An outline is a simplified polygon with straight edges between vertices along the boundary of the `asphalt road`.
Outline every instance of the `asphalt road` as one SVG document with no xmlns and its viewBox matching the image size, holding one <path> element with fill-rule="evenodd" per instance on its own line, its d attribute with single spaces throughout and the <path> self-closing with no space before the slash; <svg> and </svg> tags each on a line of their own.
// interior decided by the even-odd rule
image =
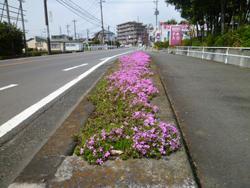
<svg viewBox="0 0 250 188">
<path fill-rule="evenodd" d="M 1 134 L 1 127 L 8 121 L 21 112 L 21 113 L 32 105 L 40 103 L 41 99 L 46 98 L 59 89 L 59 90 L 73 81 L 82 77 L 86 73 L 91 73 L 82 79 L 76 84 L 71 87 L 54 100 L 50 102 L 48 106 L 44 107 L 40 106 L 42 110 L 38 115 L 31 115 L 36 117 L 18 126 L 9 132 L 16 132 L 7 136 L 10 138 L 0 146 L 0 187 L 7 187 L 18 175 L 45 143 L 53 133 L 61 124 L 69 114 L 81 97 L 85 95 L 104 73 L 115 58 L 111 59 L 104 64 L 93 71 L 94 72 L 88 72 L 101 63 L 108 57 L 114 56 L 136 49 L 116 49 L 118 50 L 100 51 L 59 55 L 31 58 L 0 61 L 0 131 Z"/>
<path fill-rule="evenodd" d="M 68 54 L 30 58 L 1 61 L 0 62 L 0 125 L 25 109 L 43 98 L 89 69 L 100 62 L 101 59 L 128 51 L 128 49 L 120 49 L 118 50 L 102 51 Z M 67 71 L 62 71 L 65 69 L 80 65 L 84 66 Z M 5 86 L 17 85 L 15 87 L 4 89 Z"/>
<path fill-rule="evenodd" d="M 170 55 L 162 52 L 160 53 L 153 53 L 153 58 L 159 67 L 160 73 L 164 81 L 173 104 L 179 118 L 181 127 L 188 145 L 189 150 L 196 166 L 198 174 L 202 187 L 236 188 L 250 187 L 250 69 L 233 66 L 184 56 Z"/>
</svg>

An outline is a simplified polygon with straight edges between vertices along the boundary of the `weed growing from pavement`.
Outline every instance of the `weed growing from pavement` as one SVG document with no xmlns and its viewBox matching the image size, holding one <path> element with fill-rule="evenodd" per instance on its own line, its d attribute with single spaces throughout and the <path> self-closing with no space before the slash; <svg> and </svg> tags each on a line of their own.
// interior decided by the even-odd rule
<svg viewBox="0 0 250 188">
<path fill-rule="evenodd" d="M 180 139 L 179 134 L 175 126 L 162 121 L 157 117 L 158 107 L 150 103 L 153 97 L 157 96 L 158 90 L 154 85 L 150 77 L 154 74 L 150 70 L 150 57 L 146 54 L 142 52 L 137 52 L 130 55 L 124 56 L 119 59 L 120 63 L 119 69 L 100 81 L 97 86 L 94 92 L 89 98 L 92 103 L 96 106 L 96 110 L 89 119 L 81 134 L 80 142 L 75 150 L 75 154 L 81 156 L 91 164 L 103 164 L 105 160 L 120 158 L 122 159 L 148 157 L 149 158 L 160 158 L 165 155 L 168 155 L 180 147 Z"/>
</svg>

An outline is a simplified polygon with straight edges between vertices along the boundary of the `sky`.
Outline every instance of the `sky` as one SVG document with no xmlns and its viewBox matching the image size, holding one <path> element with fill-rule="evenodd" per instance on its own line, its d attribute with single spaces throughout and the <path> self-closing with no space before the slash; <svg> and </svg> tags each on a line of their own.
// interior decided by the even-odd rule
<svg viewBox="0 0 250 188">
<path fill-rule="evenodd" d="M 107 29 L 107 25 L 110 25 L 110 30 L 116 33 L 116 25 L 129 21 L 139 21 L 145 24 L 153 24 L 155 27 L 155 18 L 154 13 L 155 5 L 152 0 L 106 0 L 103 4 L 103 11 L 104 17 L 105 29 Z M 73 20 L 76 20 L 76 30 L 80 37 L 86 37 L 87 29 L 90 29 L 90 35 L 101 29 L 101 27 L 87 22 L 82 18 L 69 11 L 69 10 L 57 2 L 57 0 L 48 0 L 48 10 L 49 16 L 50 32 L 52 35 L 56 34 L 60 34 L 60 29 L 63 34 L 67 34 L 66 25 L 69 25 L 70 35 L 73 35 L 74 31 Z M 46 33 L 44 17 L 44 11 L 43 0 L 25 0 L 23 6 L 26 11 L 25 13 L 27 22 L 26 21 L 25 25 L 27 32 L 27 38 L 35 36 L 41 36 L 45 37 Z M 159 0 L 159 21 L 165 21 L 173 18 L 179 21 L 181 20 L 180 14 L 176 11 L 174 7 L 166 4 L 163 0 Z M 93 15 L 100 20 L 100 9 L 99 0 L 71 0 Z M 9 4 L 14 6 L 17 4 L 18 0 L 9 0 Z M 1 2 L 5 0 L 0 0 Z"/>
</svg>

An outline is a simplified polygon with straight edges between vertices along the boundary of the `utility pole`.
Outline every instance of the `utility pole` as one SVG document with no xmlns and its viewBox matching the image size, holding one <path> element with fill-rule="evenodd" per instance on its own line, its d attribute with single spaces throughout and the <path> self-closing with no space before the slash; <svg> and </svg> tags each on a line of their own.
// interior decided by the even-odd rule
<svg viewBox="0 0 250 188">
<path fill-rule="evenodd" d="M 77 39 L 76 32 L 76 22 L 78 21 L 74 20 L 73 19 L 74 27 L 74 31 L 75 41 Z"/>
<path fill-rule="evenodd" d="M 59 34 L 62 35 L 62 29 L 60 25 L 59 28 Z"/>
<path fill-rule="evenodd" d="M 108 26 L 108 43 L 110 40 L 110 26 Z"/>
<path fill-rule="evenodd" d="M 87 44 L 89 44 L 89 29 L 85 30 L 87 31 Z"/>
<path fill-rule="evenodd" d="M 104 28 L 103 15 L 103 4 L 101 4 L 105 1 L 104 0 L 100 0 L 100 4 L 101 16 L 102 32 L 102 43 L 103 45 L 105 41 L 104 40 Z"/>
<path fill-rule="evenodd" d="M 159 1 L 158 0 L 154 0 L 155 6 L 156 6 L 155 9 L 155 13 L 154 14 L 156 18 L 156 30 L 158 27 L 158 14 L 159 16 L 158 3 Z"/>
<path fill-rule="evenodd" d="M 25 29 L 24 18 L 23 11 L 22 0 L 19 0 L 20 5 L 21 17 L 22 23 L 23 37 L 24 42 L 25 54 L 27 49 L 26 40 L 26 34 L 24 33 L 26 33 Z"/>
<path fill-rule="evenodd" d="M 69 35 L 69 31 L 70 33 L 69 29 L 70 25 L 68 23 L 66 26 L 67 32 L 68 37 Z"/>
<path fill-rule="evenodd" d="M 10 18 L 10 14 L 9 9 L 8 0 L 5 0 L 6 10 L 7 14 L 8 24 L 11 24 Z"/>
<path fill-rule="evenodd" d="M 45 22 L 47 30 L 47 41 L 48 53 L 50 56 L 51 52 L 50 37 L 49 25 L 48 18 L 47 4 L 47 0 L 44 0 L 44 6 L 45 18 Z"/>
</svg>

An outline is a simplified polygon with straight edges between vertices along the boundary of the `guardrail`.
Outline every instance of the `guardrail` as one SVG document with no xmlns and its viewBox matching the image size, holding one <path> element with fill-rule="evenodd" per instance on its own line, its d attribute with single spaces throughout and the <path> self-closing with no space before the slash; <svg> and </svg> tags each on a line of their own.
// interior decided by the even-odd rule
<svg viewBox="0 0 250 188">
<path fill-rule="evenodd" d="M 250 68 L 250 48 L 236 47 L 209 47 L 189 46 L 179 46 L 177 47 L 168 49 L 168 53 L 174 53 L 180 55 L 185 55 L 198 58 L 220 62 L 227 64 L 238 65 L 236 66 L 246 67 Z"/>
</svg>

